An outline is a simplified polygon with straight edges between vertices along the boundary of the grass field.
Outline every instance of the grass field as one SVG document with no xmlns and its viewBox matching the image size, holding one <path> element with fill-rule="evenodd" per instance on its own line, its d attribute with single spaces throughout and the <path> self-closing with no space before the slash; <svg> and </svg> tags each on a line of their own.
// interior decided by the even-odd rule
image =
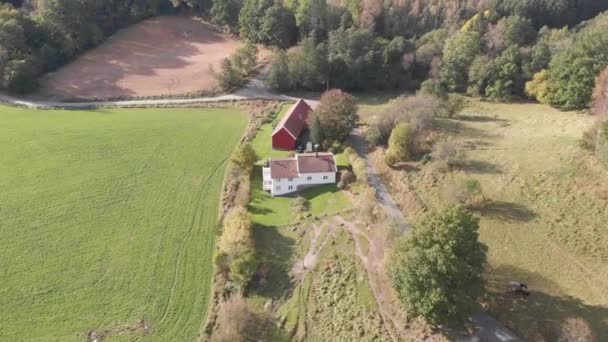
<svg viewBox="0 0 608 342">
<path fill-rule="evenodd" d="M 206 315 L 212 272 L 212 256 L 222 179 L 226 160 L 239 139 L 247 123 L 246 116 L 233 110 L 221 109 L 145 109 L 78 111 L 37 111 L 0 106 L 0 259 L 2 263 L 0 270 L 0 341 L 84 341 L 87 333 L 93 330 L 114 340 L 133 340 L 147 335 L 146 340 L 171 341 L 190 341 L 196 338 Z"/>
<path fill-rule="evenodd" d="M 588 115 L 570 112 L 562 112 L 545 106 L 532 104 L 496 104 L 473 101 L 463 114 L 454 120 L 440 120 L 441 129 L 454 137 L 467 153 L 466 166 L 449 174 L 433 173 L 428 165 L 411 168 L 409 172 L 397 171 L 391 182 L 408 184 L 416 196 L 404 196 L 403 208 L 415 207 L 406 201 L 417 197 L 423 207 L 436 208 L 446 204 L 445 189 L 455 178 L 467 176 L 479 180 L 489 202 L 475 211 L 481 218 L 480 238 L 489 247 L 486 274 L 488 294 L 484 300 L 493 314 L 528 340 L 539 340 L 541 335 L 547 340 L 555 340 L 555 331 L 566 317 L 579 317 L 589 322 L 600 340 L 608 340 L 608 173 L 577 145 L 582 133 L 592 120 Z M 506 293 L 504 284 L 514 280 L 526 282 L 533 293 L 528 299 L 517 298 Z"/>
</svg>

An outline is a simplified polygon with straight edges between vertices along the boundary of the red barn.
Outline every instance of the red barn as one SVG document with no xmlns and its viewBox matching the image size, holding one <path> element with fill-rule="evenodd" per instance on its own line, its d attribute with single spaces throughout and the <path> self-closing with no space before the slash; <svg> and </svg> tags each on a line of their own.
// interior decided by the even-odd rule
<svg viewBox="0 0 608 342">
<path fill-rule="evenodd" d="M 302 133 L 307 127 L 307 118 L 312 109 L 303 99 L 300 99 L 292 106 L 275 128 L 272 134 L 272 148 L 280 150 L 295 150 L 297 147 L 297 141 Z"/>
</svg>

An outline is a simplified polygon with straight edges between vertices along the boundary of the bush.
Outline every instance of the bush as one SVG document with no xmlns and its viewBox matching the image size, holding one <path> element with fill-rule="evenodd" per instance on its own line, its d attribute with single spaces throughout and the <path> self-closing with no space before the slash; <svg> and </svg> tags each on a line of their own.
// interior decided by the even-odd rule
<svg viewBox="0 0 608 342">
<path fill-rule="evenodd" d="M 354 173 L 348 170 L 343 170 L 342 172 L 341 170 L 340 181 L 342 183 L 343 187 L 346 187 L 356 181 L 356 177 Z"/>
<path fill-rule="evenodd" d="M 396 164 L 397 162 L 406 161 L 410 158 L 410 148 L 412 141 L 412 135 L 410 125 L 406 123 L 399 123 L 393 130 L 389 139 L 389 143 L 388 148 L 386 155 L 386 161 L 389 166 Z"/>
<path fill-rule="evenodd" d="M 258 263 L 254 247 L 254 243 L 252 233 L 252 221 L 249 212 L 243 207 L 237 207 L 230 211 L 224 219 L 222 234 L 218 240 L 218 248 L 220 252 L 216 258 L 216 262 L 220 262 L 220 265 L 228 265 L 230 272 L 230 278 L 242 292 L 257 269 Z"/>
<path fill-rule="evenodd" d="M 445 99 L 447 100 L 442 101 L 440 112 L 441 114 L 450 118 L 458 114 L 465 108 L 466 104 L 464 97 L 456 94 L 451 94 Z"/>
<path fill-rule="evenodd" d="M 478 241 L 479 220 L 461 206 L 455 206 L 431 213 L 422 219 L 421 223 L 414 228 L 411 234 L 399 241 L 392 254 L 392 266 L 390 270 L 390 276 L 398 297 L 409 314 L 423 317 L 432 325 L 453 324 L 461 324 L 476 306 L 476 300 L 483 290 L 483 266 L 486 261 L 485 247 Z"/>
<path fill-rule="evenodd" d="M 38 67 L 33 60 L 29 59 L 30 60 L 13 60 L 8 62 L 5 67 L 2 82 L 2 86 L 9 91 L 17 93 L 26 93 L 31 92 L 38 87 L 37 74 Z"/>
<path fill-rule="evenodd" d="M 444 172 L 449 171 L 453 167 L 460 166 L 464 164 L 465 158 L 465 154 L 463 150 L 450 138 L 436 143 L 432 152 L 431 153 L 431 159 L 433 164 L 433 168 L 439 171 Z"/>
<path fill-rule="evenodd" d="M 308 216 L 309 215 L 308 211 L 309 207 L 309 204 L 305 198 L 300 196 L 298 196 L 292 200 L 291 205 L 292 214 L 299 220 L 304 218 Z"/>
<path fill-rule="evenodd" d="M 377 125 L 372 125 L 370 126 L 369 126 L 365 133 L 365 136 L 366 140 L 370 146 L 375 147 L 381 144 L 383 140 L 383 137 Z"/>
<path fill-rule="evenodd" d="M 245 144 L 238 147 L 233 154 L 231 159 L 232 163 L 233 163 L 239 167 L 247 173 L 249 173 L 258 159 L 258 157 L 255 151 L 250 144 Z"/>
<path fill-rule="evenodd" d="M 556 342 L 570 342 L 574 341 L 579 342 L 594 342 L 598 341 L 589 322 L 579 317 L 569 317 L 564 320 L 559 327 L 557 331 L 557 336 Z"/>
<path fill-rule="evenodd" d="M 478 180 L 471 178 L 466 177 L 458 179 L 452 184 L 448 187 L 447 192 L 448 198 L 451 202 L 456 203 L 463 204 L 469 206 L 473 206 L 485 200 L 481 184 Z"/>
</svg>

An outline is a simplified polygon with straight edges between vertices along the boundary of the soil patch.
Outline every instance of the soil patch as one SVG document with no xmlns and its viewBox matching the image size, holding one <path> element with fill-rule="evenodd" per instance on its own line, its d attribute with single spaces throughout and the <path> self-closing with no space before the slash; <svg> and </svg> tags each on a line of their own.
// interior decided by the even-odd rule
<svg viewBox="0 0 608 342">
<path fill-rule="evenodd" d="M 212 26 L 192 17 L 180 16 L 162 16 L 147 20 L 116 33 L 100 46 L 85 53 L 78 59 L 55 72 L 47 74 L 41 82 L 41 95 L 67 99 L 105 99 L 175 95 L 212 90 L 217 83 L 210 69 L 219 70 L 221 61 L 239 47 L 241 43 L 227 35 L 217 32 Z"/>
</svg>

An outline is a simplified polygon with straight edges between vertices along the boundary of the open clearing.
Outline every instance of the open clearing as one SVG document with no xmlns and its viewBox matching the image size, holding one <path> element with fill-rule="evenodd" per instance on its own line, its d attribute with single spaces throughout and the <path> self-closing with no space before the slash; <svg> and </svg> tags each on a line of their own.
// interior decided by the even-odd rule
<svg viewBox="0 0 608 342">
<path fill-rule="evenodd" d="M 219 72 L 221 61 L 241 45 L 238 41 L 227 35 L 219 33 L 211 26 L 193 18 L 178 16 L 163 16 L 147 20 L 118 32 L 101 45 L 85 53 L 72 63 L 46 76 L 42 81 L 41 93 L 46 96 L 71 99 L 105 99 L 175 95 L 211 90 L 217 84 L 209 67 Z"/>
<path fill-rule="evenodd" d="M 146 339 L 165 341 L 193 341 L 205 319 L 211 283 L 213 251 L 221 187 L 226 161 L 247 125 L 246 116 L 232 109 L 148 109 L 73 111 L 37 111 L 0 106 L 0 194 L 0 259 L 2 263 L 0 270 L 0 341 L 82 341 L 90 330 L 119 340 L 133 340 L 147 334 Z"/>
<path fill-rule="evenodd" d="M 420 208 L 436 208 L 446 204 L 445 188 L 455 179 L 466 176 L 478 179 L 489 202 L 475 210 L 481 218 L 480 238 L 489 247 L 486 274 L 488 294 L 483 301 L 493 315 L 520 334 L 526 340 L 554 340 L 557 327 L 568 317 L 579 317 L 587 320 L 601 341 L 608 339 L 608 172 L 577 145 L 582 133 L 592 120 L 588 115 L 559 111 L 546 106 L 531 104 L 493 104 L 471 100 L 471 106 L 455 120 L 441 119 L 439 123 L 443 131 L 449 133 L 467 152 L 466 165 L 459 170 L 446 174 L 432 171 L 430 165 L 410 165 L 401 170 L 388 171 L 386 167 L 382 168 L 395 196 L 408 216 L 414 221 L 422 216 Z M 533 294 L 524 300 L 506 293 L 506 282 L 515 280 L 527 283 Z"/>
</svg>

